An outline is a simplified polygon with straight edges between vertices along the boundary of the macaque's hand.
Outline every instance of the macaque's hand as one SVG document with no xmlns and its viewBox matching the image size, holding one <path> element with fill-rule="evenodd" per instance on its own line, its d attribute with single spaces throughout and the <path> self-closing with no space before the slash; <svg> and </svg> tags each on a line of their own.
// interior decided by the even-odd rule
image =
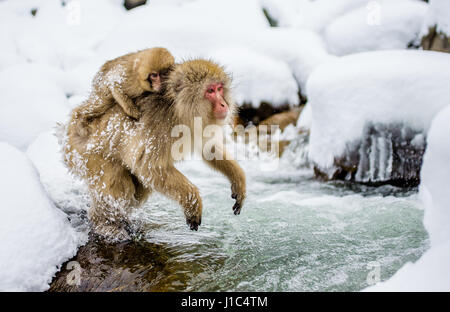
<svg viewBox="0 0 450 312">
<path fill-rule="evenodd" d="M 201 213 L 199 214 L 193 215 L 188 217 L 187 215 L 186 218 L 186 222 L 187 224 L 190 228 L 192 230 L 198 231 L 198 228 L 201 224 Z"/>
<path fill-rule="evenodd" d="M 236 201 L 232 209 L 235 215 L 239 215 L 246 195 L 245 184 L 237 183 L 233 183 L 231 187 L 232 194 L 231 197 L 236 200 Z"/>
</svg>

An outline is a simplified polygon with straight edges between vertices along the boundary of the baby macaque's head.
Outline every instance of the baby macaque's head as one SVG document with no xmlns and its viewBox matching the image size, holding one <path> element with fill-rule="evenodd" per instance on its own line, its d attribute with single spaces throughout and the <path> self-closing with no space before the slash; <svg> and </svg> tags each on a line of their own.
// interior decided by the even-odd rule
<svg viewBox="0 0 450 312">
<path fill-rule="evenodd" d="M 137 55 L 135 62 L 134 68 L 136 71 L 140 86 L 144 91 L 157 92 L 161 91 L 162 82 L 163 78 L 169 71 L 174 64 L 174 58 L 167 49 L 158 47 L 156 48 L 152 48 L 140 51 Z"/>
</svg>

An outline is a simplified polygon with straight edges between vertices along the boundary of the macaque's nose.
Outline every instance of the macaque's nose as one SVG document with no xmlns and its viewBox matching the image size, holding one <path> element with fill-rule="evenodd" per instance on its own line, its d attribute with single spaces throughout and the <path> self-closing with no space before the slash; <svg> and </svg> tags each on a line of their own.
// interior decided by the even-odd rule
<svg viewBox="0 0 450 312">
<path fill-rule="evenodd" d="M 215 106 L 214 104 L 213 110 L 215 118 L 220 119 L 225 119 L 228 113 L 228 105 L 224 99 L 219 95 L 217 99 Z"/>
</svg>

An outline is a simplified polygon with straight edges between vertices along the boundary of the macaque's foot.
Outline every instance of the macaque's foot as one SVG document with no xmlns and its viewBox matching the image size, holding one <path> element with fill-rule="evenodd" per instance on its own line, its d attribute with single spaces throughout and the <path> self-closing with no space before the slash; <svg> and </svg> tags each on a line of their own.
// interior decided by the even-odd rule
<svg viewBox="0 0 450 312">
<path fill-rule="evenodd" d="M 235 199 L 236 199 L 236 201 L 232 209 L 233 209 L 233 211 L 235 215 L 239 215 L 241 210 L 241 204 L 237 199 L 238 196 L 236 194 L 232 194 L 232 198 Z"/>
<path fill-rule="evenodd" d="M 243 202 L 245 198 L 245 191 L 244 193 L 236 191 L 233 191 L 235 188 L 232 187 L 232 194 L 231 197 L 236 200 L 236 201 L 232 208 L 235 215 L 239 215 L 241 211 L 242 205 L 243 207 Z"/>
<path fill-rule="evenodd" d="M 98 225 L 92 228 L 93 235 L 94 234 L 98 236 L 103 240 L 109 243 L 115 243 L 127 241 L 133 240 L 132 239 L 126 228 L 126 226 L 122 225 Z"/>
<path fill-rule="evenodd" d="M 201 225 L 201 214 L 200 216 L 196 216 L 186 217 L 186 222 L 187 224 L 190 228 L 192 230 L 198 231 L 198 227 Z"/>
<path fill-rule="evenodd" d="M 136 108 L 135 107 L 131 107 L 127 113 L 129 116 L 137 120 L 139 120 L 141 116 L 141 112 Z"/>
</svg>

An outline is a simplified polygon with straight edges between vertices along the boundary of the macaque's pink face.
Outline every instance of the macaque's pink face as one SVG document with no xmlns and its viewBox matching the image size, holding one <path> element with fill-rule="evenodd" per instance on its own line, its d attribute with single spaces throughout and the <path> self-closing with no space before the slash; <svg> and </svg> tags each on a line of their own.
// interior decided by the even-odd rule
<svg viewBox="0 0 450 312">
<path fill-rule="evenodd" d="M 205 98 L 212 104 L 213 113 L 215 118 L 220 120 L 225 119 L 228 113 L 229 108 L 223 96 L 224 96 L 223 83 L 213 83 L 207 87 L 205 94 Z"/>
<path fill-rule="evenodd" d="M 153 72 L 149 75 L 148 79 L 150 83 L 153 90 L 157 92 L 160 91 L 161 87 L 161 78 L 159 73 L 157 72 Z"/>
</svg>

